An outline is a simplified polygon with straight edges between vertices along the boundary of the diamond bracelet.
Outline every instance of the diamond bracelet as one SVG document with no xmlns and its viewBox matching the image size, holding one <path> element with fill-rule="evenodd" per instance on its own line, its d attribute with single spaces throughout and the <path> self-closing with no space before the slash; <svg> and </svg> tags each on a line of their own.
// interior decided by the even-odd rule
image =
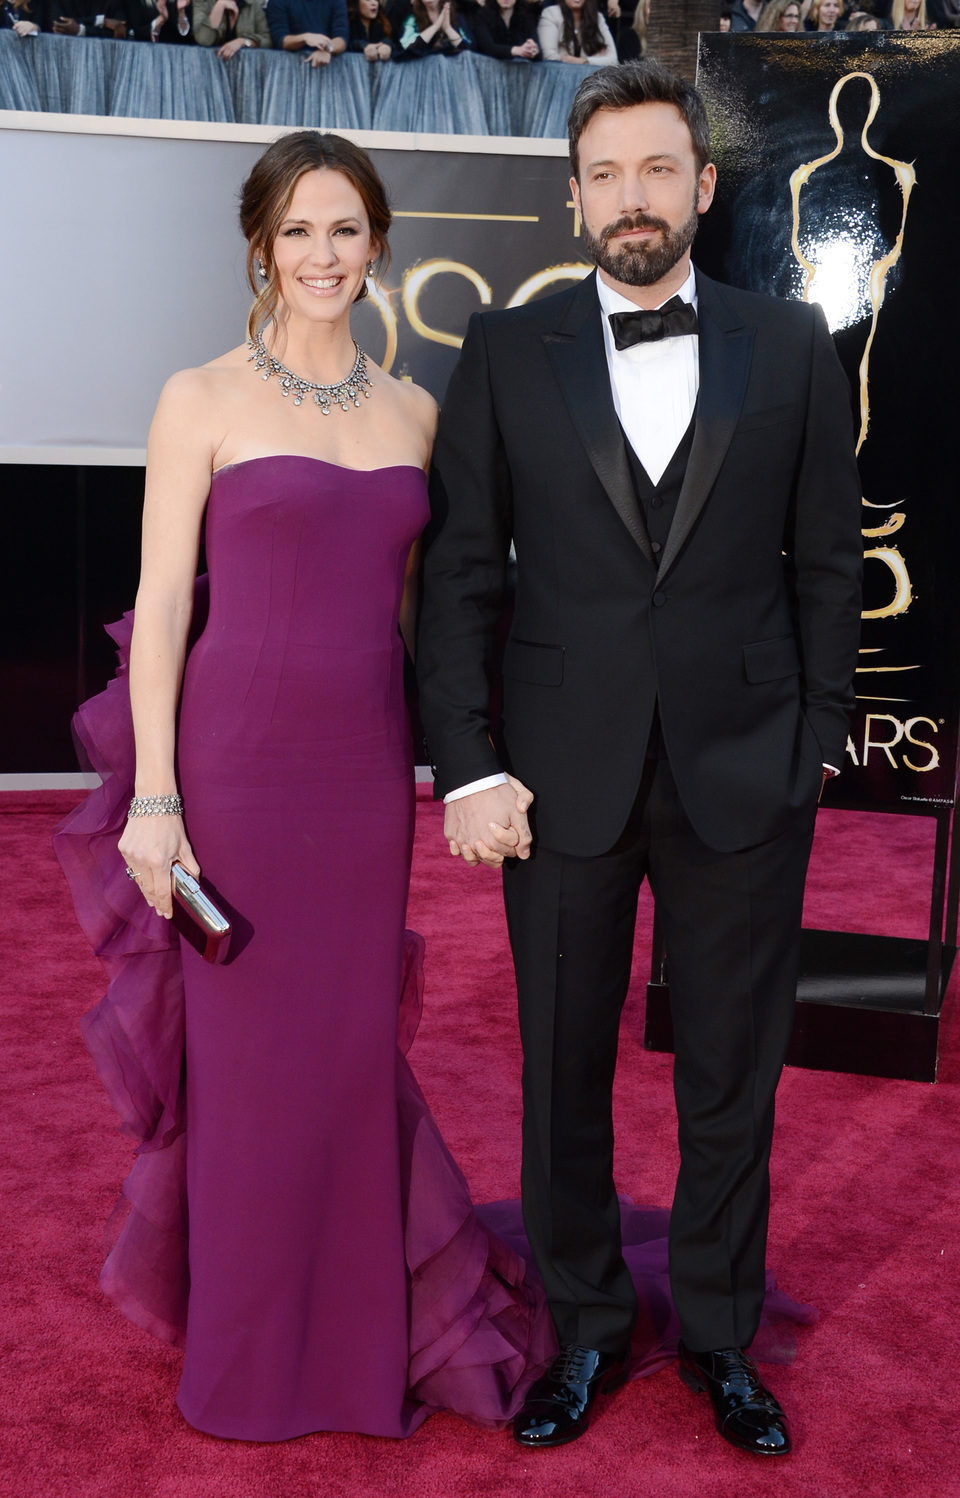
<svg viewBox="0 0 960 1498">
<path fill-rule="evenodd" d="M 142 816 L 163 815 L 183 815 L 183 803 L 180 794 L 140 797 L 134 797 L 131 801 L 127 814 L 129 818 Z"/>
</svg>

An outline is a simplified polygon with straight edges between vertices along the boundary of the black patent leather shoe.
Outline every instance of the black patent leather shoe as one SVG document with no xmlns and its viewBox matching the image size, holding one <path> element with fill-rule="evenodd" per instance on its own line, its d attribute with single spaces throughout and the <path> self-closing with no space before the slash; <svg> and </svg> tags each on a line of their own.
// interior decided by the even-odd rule
<svg viewBox="0 0 960 1498">
<path fill-rule="evenodd" d="M 625 1375 L 622 1357 L 574 1345 L 563 1346 L 547 1370 L 531 1387 L 513 1425 L 514 1438 L 522 1445 L 529 1447 L 555 1447 L 576 1439 L 588 1429 L 590 1409 L 599 1394 L 612 1392 L 624 1383 Z"/>
<path fill-rule="evenodd" d="M 680 1343 L 678 1371 L 683 1382 L 696 1392 L 708 1392 L 713 1403 L 716 1427 L 722 1437 L 737 1447 L 761 1455 L 775 1456 L 787 1454 L 792 1448 L 786 1417 L 777 1400 L 761 1382 L 754 1361 L 741 1349 L 728 1349 L 704 1353 L 693 1353 Z"/>
</svg>

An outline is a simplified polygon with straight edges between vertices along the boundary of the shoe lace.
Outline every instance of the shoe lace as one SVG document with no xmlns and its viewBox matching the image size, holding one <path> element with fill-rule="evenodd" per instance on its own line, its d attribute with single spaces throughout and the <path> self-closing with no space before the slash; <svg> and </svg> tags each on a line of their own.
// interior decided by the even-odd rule
<svg viewBox="0 0 960 1498">
<path fill-rule="evenodd" d="M 745 1351 L 738 1349 L 732 1349 L 716 1354 L 718 1361 L 722 1360 L 722 1371 L 721 1375 L 724 1382 L 757 1381 L 759 1377 L 757 1366 L 755 1362 Z"/>
<path fill-rule="evenodd" d="M 563 1347 L 551 1366 L 550 1375 L 551 1379 L 559 1383 L 574 1383 L 585 1382 L 587 1377 L 587 1361 L 594 1356 L 590 1349 L 573 1345 Z"/>
</svg>

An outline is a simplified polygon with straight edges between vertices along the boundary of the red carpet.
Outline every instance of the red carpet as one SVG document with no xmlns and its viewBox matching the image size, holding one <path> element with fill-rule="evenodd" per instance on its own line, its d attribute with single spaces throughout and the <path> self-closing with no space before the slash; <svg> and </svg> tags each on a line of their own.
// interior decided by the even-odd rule
<svg viewBox="0 0 960 1498">
<path fill-rule="evenodd" d="M 769 1375 L 793 1417 L 796 1452 L 775 1466 L 735 1452 L 714 1435 L 706 1399 L 696 1399 L 668 1368 L 618 1394 L 591 1432 L 574 1447 L 528 1456 L 504 1436 L 477 1431 L 451 1416 L 436 1416 L 405 1444 L 323 1434 L 272 1447 L 214 1441 L 187 1428 L 173 1406 L 180 1356 L 122 1321 L 97 1290 L 102 1229 L 130 1160 L 77 1033 L 76 1020 L 100 996 L 100 969 L 73 923 L 69 897 L 50 850 L 49 830 L 76 797 L 49 794 L 0 796 L 0 861 L 6 898 L 0 945 L 4 1054 L 0 1163 L 4 1209 L 0 1498 L 495 1498 L 516 1492 L 536 1498 L 747 1498 L 755 1493 L 777 1498 L 956 1498 L 960 1493 L 958 1198 L 960 1171 L 960 1045 L 951 1002 L 937 1086 L 790 1070 L 781 1086 L 769 1263 L 786 1289 L 820 1307 L 820 1324 L 800 1333 L 796 1364 Z M 426 1015 L 411 1060 L 479 1200 L 516 1193 L 518 1183 L 519 1063 L 508 957 L 496 877 L 464 869 L 444 852 L 436 808 L 422 802 L 409 919 L 427 938 Z M 931 828 L 918 821 L 828 811 L 821 816 L 808 897 L 808 923 L 913 936 L 924 935 Z M 669 1057 L 644 1053 L 640 1042 L 651 908 L 644 902 L 638 934 L 636 978 L 625 1016 L 618 1083 L 618 1185 L 640 1201 L 668 1203 L 676 1163 Z"/>
</svg>

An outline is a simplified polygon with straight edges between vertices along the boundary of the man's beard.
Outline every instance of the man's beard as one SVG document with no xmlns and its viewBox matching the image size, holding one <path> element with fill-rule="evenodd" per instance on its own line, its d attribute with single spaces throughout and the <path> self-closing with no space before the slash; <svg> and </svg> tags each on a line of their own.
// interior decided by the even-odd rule
<svg viewBox="0 0 960 1498">
<path fill-rule="evenodd" d="M 698 227 L 697 198 L 690 216 L 682 225 L 672 230 L 665 220 L 641 213 L 623 216 L 612 224 L 606 226 L 595 237 L 583 223 L 584 247 L 601 270 L 620 283 L 633 286 L 649 286 L 661 280 L 677 263 L 692 244 Z M 661 231 L 660 238 L 654 242 L 626 241 L 611 249 L 611 242 L 614 236 L 632 229 L 653 229 Z"/>
</svg>

